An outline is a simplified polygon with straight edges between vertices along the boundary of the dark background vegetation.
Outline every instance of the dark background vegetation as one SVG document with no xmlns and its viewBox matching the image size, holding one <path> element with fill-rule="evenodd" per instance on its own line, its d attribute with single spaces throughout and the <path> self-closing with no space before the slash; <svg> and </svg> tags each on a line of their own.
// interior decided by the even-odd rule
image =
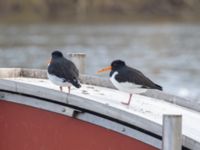
<svg viewBox="0 0 200 150">
<path fill-rule="evenodd" d="M 147 21 L 151 20 L 156 21 L 164 20 L 181 21 L 199 21 L 200 13 L 200 0 L 0 0 L 0 20 L 3 21 L 89 21 L 98 21 L 96 20 L 105 21 L 112 21 L 120 19 L 129 20 L 138 20 Z"/>
</svg>

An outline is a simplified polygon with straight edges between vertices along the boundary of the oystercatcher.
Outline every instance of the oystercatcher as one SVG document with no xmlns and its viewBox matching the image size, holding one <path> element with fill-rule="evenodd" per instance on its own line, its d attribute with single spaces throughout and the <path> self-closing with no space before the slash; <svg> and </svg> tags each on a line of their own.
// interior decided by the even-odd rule
<svg viewBox="0 0 200 150">
<path fill-rule="evenodd" d="M 97 73 L 99 73 L 111 70 L 110 75 L 110 79 L 113 84 L 118 90 L 122 91 L 127 92 L 130 94 L 128 102 L 122 102 L 122 104 L 129 105 L 131 101 L 132 94 L 135 93 L 142 93 L 146 91 L 146 89 L 153 89 L 162 90 L 162 88 L 161 86 L 154 83 L 141 72 L 138 70 L 127 66 L 125 62 L 121 60 L 114 60 L 111 64 L 111 66 L 104 68 L 98 71 Z"/>
<path fill-rule="evenodd" d="M 57 85 L 60 87 L 60 91 L 62 91 L 62 87 L 65 86 L 69 87 L 68 88 L 68 92 L 70 95 L 70 89 L 71 85 L 75 86 L 76 88 L 80 88 L 81 86 L 79 80 L 79 72 L 74 63 L 64 57 L 62 53 L 59 51 L 53 51 L 51 55 L 51 59 L 49 64 L 48 67 L 47 75 L 49 80 L 56 85 Z"/>
</svg>

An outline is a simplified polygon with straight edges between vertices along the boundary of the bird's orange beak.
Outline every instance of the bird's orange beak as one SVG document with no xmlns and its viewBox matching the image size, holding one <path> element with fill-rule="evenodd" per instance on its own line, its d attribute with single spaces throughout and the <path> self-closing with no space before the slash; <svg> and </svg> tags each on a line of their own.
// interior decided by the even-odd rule
<svg viewBox="0 0 200 150">
<path fill-rule="evenodd" d="M 49 59 L 48 62 L 48 66 L 50 64 L 52 59 Z"/>
<path fill-rule="evenodd" d="M 104 72 L 109 71 L 113 68 L 111 66 L 107 66 L 109 67 L 106 67 L 96 72 L 98 74 Z"/>
</svg>

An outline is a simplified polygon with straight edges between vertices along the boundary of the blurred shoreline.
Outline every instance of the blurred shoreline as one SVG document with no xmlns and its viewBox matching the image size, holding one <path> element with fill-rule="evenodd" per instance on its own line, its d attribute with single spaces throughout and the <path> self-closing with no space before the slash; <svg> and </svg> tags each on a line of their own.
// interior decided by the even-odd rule
<svg viewBox="0 0 200 150">
<path fill-rule="evenodd" d="M 200 22 L 200 1 L 196 0 L 139 0 L 91 0 L 66 0 L 68 1 L 60 0 L 55 1 L 51 0 L 23 0 L 19 1 L 13 0 L 0 0 L 0 19 L 1 23 L 13 22 L 22 23 L 47 22 L 64 22 L 68 23 L 73 22 L 81 23 L 88 22 L 103 22 L 107 23 L 112 22 L 134 22 L 132 21 L 141 22 L 139 21 L 146 22 Z"/>
</svg>

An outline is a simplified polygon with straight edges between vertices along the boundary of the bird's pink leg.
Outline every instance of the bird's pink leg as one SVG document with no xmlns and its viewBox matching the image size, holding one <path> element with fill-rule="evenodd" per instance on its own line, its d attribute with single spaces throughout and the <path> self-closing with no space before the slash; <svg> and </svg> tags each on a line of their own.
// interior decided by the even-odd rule
<svg viewBox="0 0 200 150">
<path fill-rule="evenodd" d="M 121 103 L 125 105 L 129 105 L 131 101 L 132 96 L 132 92 L 129 97 L 128 103 L 122 102 Z"/>
<path fill-rule="evenodd" d="M 70 94 L 70 91 L 71 87 L 69 85 L 68 87 L 68 94 Z"/>
<path fill-rule="evenodd" d="M 60 91 L 62 91 L 62 86 L 60 86 Z"/>
</svg>

